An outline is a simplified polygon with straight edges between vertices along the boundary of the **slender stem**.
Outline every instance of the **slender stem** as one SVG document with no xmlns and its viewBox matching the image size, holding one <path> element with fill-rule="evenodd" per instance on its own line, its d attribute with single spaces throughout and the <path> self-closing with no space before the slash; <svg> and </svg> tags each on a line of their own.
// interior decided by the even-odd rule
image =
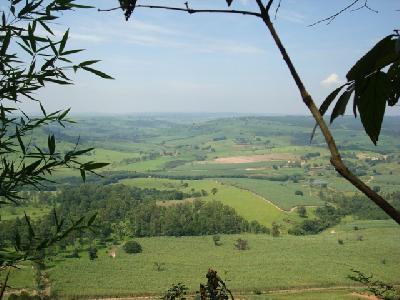
<svg viewBox="0 0 400 300">
<path fill-rule="evenodd" d="M 323 134 L 331 154 L 331 163 L 339 173 L 353 185 L 362 192 L 399 224 L 400 224 L 400 213 L 390 204 L 383 198 L 375 192 L 349 170 L 343 162 L 333 137 L 320 112 L 311 96 L 307 91 L 300 77 L 278 35 L 269 16 L 268 12 L 264 7 L 261 0 L 256 0 L 261 12 L 262 18 L 265 24 L 269 30 L 276 44 L 279 49 L 286 64 L 298 88 L 304 103 L 309 109 L 320 128 Z"/>
</svg>

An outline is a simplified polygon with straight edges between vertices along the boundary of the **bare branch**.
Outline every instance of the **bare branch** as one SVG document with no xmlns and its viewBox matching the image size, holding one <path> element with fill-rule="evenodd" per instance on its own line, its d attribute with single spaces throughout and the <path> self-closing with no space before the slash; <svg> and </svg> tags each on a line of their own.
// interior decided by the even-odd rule
<svg viewBox="0 0 400 300">
<path fill-rule="evenodd" d="M 256 12 L 241 10 L 222 10 L 215 9 L 217 10 L 209 9 L 193 9 L 186 5 L 186 8 L 174 7 L 167 6 L 153 5 L 136 5 L 136 8 L 141 8 L 160 9 L 178 11 L 186 12 L 190 14 L 201 13 L 213 13 L 234 14 L 249 15 L 261 18 L 261 14 Z M 105 9 L 98 9 L 98 11 L 103 12 L 116 10 L 121 8 L 119 7 L 113 7 L 115 8 Z"/>
<path fill-rule="evenodd" d="M 310 26 L 308 27 L 314 26 L 321 23 L 326 22 L 327 25 L 334 21 L 339 15 L 350 9 L 357 4 L 361 0 L 355 0 L 347 6 L 342 9 L 334 14 L 330 16 L 323 19 L 317 21 L 307 26 Z M 368 1 L 366 0 L 365 1 L 364 5 L 357 9 L 354 10 L 357 10 L 364 7 L 368 7 L 367 3 Z"/>
<path fill-rule="evenodd" d="M 267 3 L 265 10 L 266 8 L 267 13 L 269 11 L 271 6 L 272 6 L 274 0 L 269 0 L 268 5 Z"/>
<path fill-rule="evenodd" d="M 365 0 L 363 5 L 359 7 L 352 10 L 351 11 L 351 12 L 359 10 L 365 8 L 375 13 L 378 13 L 378 11 L 371 8 L 368 4 L 368 0 Z"/>
<path fill-rule="evenodd" d="M 276 20 L 278 12 L 281 6 L 282 0 L 279 0 L 279 2 L 276 8 L 275 13 L 274 19 Z"/>
</svg>

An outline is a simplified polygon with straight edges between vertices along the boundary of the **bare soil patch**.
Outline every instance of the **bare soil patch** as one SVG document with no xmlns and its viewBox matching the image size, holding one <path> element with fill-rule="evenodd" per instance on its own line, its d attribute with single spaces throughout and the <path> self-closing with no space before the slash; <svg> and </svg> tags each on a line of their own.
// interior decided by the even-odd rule
<svg viewBox="0 0 400 300">
<path fill-rule="evenodd" d="M 212 161 L 213 163 L 226 164 L 233 164 L 250 163 L 259 162 L 278 161 L 287 160 L 285 161 L 292 160 L 296 160 L 297 156 L 290 153 L 273 153 L 269 154 L 258 155 L 242 156 L 234 156 L 217 158 Z"/>
</svg>

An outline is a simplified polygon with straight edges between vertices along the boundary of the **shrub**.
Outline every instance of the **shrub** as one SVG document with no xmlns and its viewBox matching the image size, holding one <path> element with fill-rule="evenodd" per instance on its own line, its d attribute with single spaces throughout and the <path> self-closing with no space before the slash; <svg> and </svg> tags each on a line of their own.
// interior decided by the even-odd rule
<svg viewBox="0 0 400 300">
<path fill-rule="evenodd" d="M 338 239 L 338 243 L 339 245 L 343 245 L 344 243 L 345 242 L 341 239 Z"/>
<path fill-rule="evenodd" d="M 278 224 L 274 222 L 273 221 L 272 226 L 271 235 L 274 237 L 279 237 L 280 233 L 280 229 Z"/>
<path fill-rule="evenodd" d="M 142 252 L 142 248 L 140 244 L 138 242 L 134 241 L 129 241 L 124 244 L 123 248 L 125 252 L 131 254 L 136 253 L 140 253 Z"/>
<path fill-rule="evenodd" d="M 302 191 L 298 190 L 296 190 L 295 193 L 295 195 L 299 196 L 303 196 L 304 195 Z"/>
<path fill-rule="evenodd" d="M 166 293 L 160 298 L 163 300 L 182 300 L 187 298 L 185 296 L 188 289 L 185 285 L 181 283 L 177 283 L 177 284 L 172 285 L 172 287 L 168 289 Z"/>
<path fill-rule="evenodd" d="M 305 218 L 307 217 L 307 211 L 305 207 L 306 206 L 300 206 L 297 208 L 297 212 L 300 217 Z"/>
<path fill-rule="evenodd" d="M 214 235 L 212 238 L 215 246 L 219 246 L 222 245 L 221 239 L 220 235 Z"/>
<path fill-rule="evenodd" d="M 89 259 L 92 260 L 96 260 L 94 259 L 98 258 L 97 253 L 97 248 L 93 247 L 91 247 L 88 249 Z"/>
<path fill-rule="evenodd" d="M 248 241 L 240 238 L 237 240 L 236 241 L 234 245 L 237 250 L 249 250 L 249 248 Z"/>
</svg>

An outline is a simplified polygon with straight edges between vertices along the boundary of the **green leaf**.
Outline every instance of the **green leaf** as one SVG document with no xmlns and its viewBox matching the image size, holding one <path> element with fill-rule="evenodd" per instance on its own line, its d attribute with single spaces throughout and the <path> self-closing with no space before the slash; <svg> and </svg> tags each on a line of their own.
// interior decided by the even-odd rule
<svg viewBox="0 0 400 300">
<path fill-rule="evenodd" d="M 321 115 L 324 115 L 328 109 L 331 104 L 335 99 L 343 87 L 349 84 L 350 83 L 346 83 L 337 88 L 327 96 L 328 97 L 324 100 L 319 109 Z"/>
<path fill-rule="evenodd" d="M 0 56 L 4 56 L 5 55 L 7 50 L 10 43 L 11 37 L 11 32 L 12 31 L 8 30 L 3 40 L 2 46 L 0 52 Z"/>
<path fill-rule="evenodd" d="M 87 223 L 88 226 L 91 226 L 95 220 L 97 216 L 97 213 L 95 213 L 95 214 L 91 216 Z"/>
<path fill-rule="evenodd" d="M 82 51 L 84 51 L 84 49 L 74 49 L 76 50 L 71 50 L 65 51 L 61 54 L 63 55 L 68 55 L 78 53 Z"/>
<path fill-rule="evenodd" d="M 48 146 L 49 152 L 51 155 L 54 154 L 55 150 L 55 139 L 54 135 L 49 135 L 48 138 Z"/>
<path fill-rule="evenodd" d="M 372 142 L 376 145 L 378 140 L 388 97 L 388 92 L 390 88 L 390 84 L 385 73 L 381 72 L 377 72 L 365 80 L 362 86 L 356 88 L 355 102 L 359 112 L 362 123 L 366 132 L 369 136 Z"/>
<path fill-rule="evenodd" d="M 18 127 L 16 127 L 16 136 L 20 146 L 21 150 L 24 155 L 26 154 L 26 150 L 21 137 L 20 133 L 18 129 Z"/>
<path fill-rule="evenodd" d="M 90 61 L 85 61 L 80 63 L 79 66 L 81 67 L 90 65 L 100 62 L 100 60 L 88 60 Z"/>
<path fill-rule="evenodd" d="M 86 181 L 86 177 L 85 170 L 84 169 L 80 169 L 80 173 L 83 181 L 85 182 Z"/>
<path fill-rule="evenodd" d="M 28 226 L 28 230 L 30 239 L 36 236 L 35 235 L 35 234 L 33 229 L 29 218 L 24 211 L 25 220 Z"/>
<path fill-rule="evenodd" d="M 352 93 L 354 92 L 354 85 L 351 85 L 339 98 L 333 110 L 331 115 L 330 122 L 331 123 L 340 115 L 344 115 L 347 105 Z"/>
<path fill-rule="evenodd" d="M 58 52 L 59 52 L 61 55 L 66 45 L 66 43 L 68 39 L 69 33 L 69 28 L 64 34 L 62 39 L 60 43 Z"/>
<path fill-rule="evenodd" d="M 102 168 L 110 164 L 108 163 L 99 163 L 93 162 L 89 162 L 82 165 L 82 166 L 84 170 L 91 171 L 97 169 Z"/>
<path fill-rule="evenodd" d="M 108 75 L 107 74 L 95 69 L 88 67 L 84 66 L 81 68 L 92 73 L 102 78 L 109 79 L 114 79 L 114 78 Z"/>
<path fill-rule="evenodd" d="M 28 24 L 28 36 L 31 48 L 34 53 L 36 52 L 36 40 L 34 34 L 34 28 L 30 25 L 32 24 Z"/>
<path fill-rule="evenodd" d="M 346 76 L 349 82 L 350 81 L 358 79 L 363 78 L 375 71 L 379 70 L 389 65 L 399 59 L 400 59 L 400 53 L 396 52 L 396 45 L 397 39 L 394 39 L 395 35 L 389 35 L 380 41 L 366 54 L 350 69 Z"/>
<path fill-rule="evenodd" d="M 49 28 L 51 27 L 48 27 L 44 21 L 40 20 L 38 20 L 38 21 L 43 28 L 52 35 L 54 35 L 53 31 Z"/>
</svg>

